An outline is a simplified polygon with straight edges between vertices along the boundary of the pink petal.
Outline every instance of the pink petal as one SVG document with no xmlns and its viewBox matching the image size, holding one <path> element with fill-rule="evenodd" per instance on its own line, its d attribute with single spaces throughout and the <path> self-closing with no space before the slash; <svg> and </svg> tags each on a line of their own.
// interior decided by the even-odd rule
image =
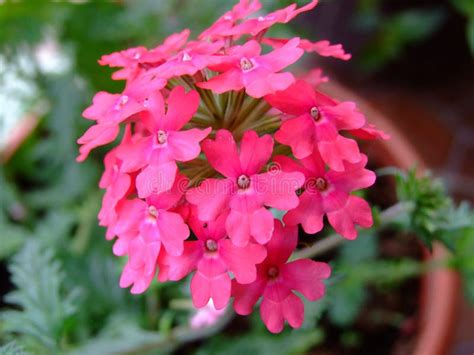
<svg viewBox="0 0 474 355">
<path fill-rule="evenodd" d="M 285 281 L 285 282 L 290 288 L 299 292 L 305 296 L 309 301 L 315 301 L 323 297 L 325 292 L 325 285 L 321 280 L 326 279 L 330 276 L 331 270 L 328 264 L 307 259 L 301 259 L 285 264 L 281 269 L 281 276 Z"/>
<path fill-rule="evenodd" d="M 222 129 L 217 132 L 215 140 L 206 139 L 202 144 L 202 149 L 211 165 L 220 173 L 225 176 L 231 178 L 236 178 L 241 174 L 242 170 L 240 164 L 237 146 L 233 137 L 229 131 Z"/>
<path fill-rule="evenodd" d="M 324 226 L 323 222 L 324 212 L 321 198 L 319 193 L 312 193 L 305 191 L 300 197 L 300 201 L 299 206 L 285 214 L 283 221 L 288 225 L 293 226 L 301 224 L 305 232 L 309 234 L 314 234 L 320 231 Z"/>
<path fill-rule="evenodd" d="M 300 298 L 291 292 L 283 301 L 279 302 L 272 301 L 264 298 L 260 307 L 260 311 L 261 317 L 268 330 L 273 333 L 278 333 L 283 330 L 284 320 L 286 319 L 291 327 L 298 328 L 303 324 L 304 318 L 304 305 Z"/>
<path fill-rule="evenodd" d="M 253 243 L 248 243 L 246 247 L 237 247 L 228 239 L 222 241 L 219 246 L 219 255 L 226 264 L 228 268 L 234 275 L 238 283 L 243 284 L 248 284 L 254 282 L 257 276 L 256 271 L 256 265 L 262 262 L 266 256 L 266 250 L 263 246 Z"/>
<path fill-rule="evenodd" d="M 177 213 L 160 210 L 157 217 L 156 224 L 160 234 L 161 240 L 167 252 L 172 255 L 177 256 L 182 254 L 184 245 L 183 243 L 188 237 L 190 232 L 188 226 L 184 222 L 181 216 Z"/>
<path fill-rule="evenodd" d="M 371 208 L 367 202 L 361 198 L 356 196 L 350 196 L 346 205 L 345 208 L 331 212 L 327 214 L 329 222 L 340 235 L 347 239 L 355 239 L 357 236 L 357 231 L 355 227 L 355 223 L 365 228 L 371 227 L 373 223 Z"/>
<path fill-rule="evenodd" d="M 188 190 L 186 194 L 186 198 L 188 202 L 197 206 L 198 212 L 198 218 L 203 221 L 210 221 L 215 219 L 219 214 L 228 209 L 230 198 L 233 193 L 236 185 L 228 179 L 205 179 L 198 187 Z"/>
<path fill-rule="evenodd" d="M 299 172 L 284 172 L 280 170 L 277 170 L 258 175 L 258 188 L 265 193 L 265 205 L 271 207 L 282 210 L 289 210 L 294 208 L 299 205 L 299 201 L 295 191 L 304 185 L 305 179 L 304 175 Z"/>
<path fill-rule="evenodd" d="M 237 68 L 232 68 L 225 72 L 210 79 L 210 80 L 203 82 L 199 82 L 197 85 L 198 87 L 211 90 L 216 93 L 221 94 L 225 92 L 232 91 L 238 91 L 244 88 L 243 78 L 241 70 Z"/>
<path fill-rule="evenodd" d="M 164 254 L 162 258 L 162 263 L 168 267 L 167 274 L 169 280 L 176 281 L 180 280 L 186 276 L 191 272 L 196 269 L 197 265 L 203 254 L 202 244 L 197 241 L 188 241 L 184 243 L 184 249 L 182 255 L 178 256 L 173 256 L 168 254 Z"/>
<path fill-rule="evenodd" d="M 314 148 L 315 142 L 315 133 L 314 124 L 309 115 L 305 114 L 296 118 L 287 120 L 281 125 L 279 130 L 275 134 L 275 138 L 279 143 L 290 146 L 295 157 L 299 159 L 305 158 L 311 154 Z"/>
<path fill-rule="evenodd" d="M 196 272 L 191 281 L 191 291 L 193 303 L 196 308 L 201 308 L 207 305 L 211 296 L 216 309 L 222 309 L 227 305 L 231 292 L 231 281 L 228 275 L 225 273 L 213 278 L 209 278 L 198 272 Z"/>
<path fill-rule="evenodd" d="M 311 42 L 307 40 L 301 40 L 301 48 L 308 52 L 316 52 L 320 55 L 326 57 L 332 57 L 337 58 L 343 60 L 348 60 L 351 58 L 351 54 L 346 53 L 343 48 L 341 44 L 331 44 L 328 40 L 324 40 L 316 42 Z"/>
<path fill-rule="evenodd" d="M 357 142 L 351 139 L 339 135 L 336 139 L 332 141 L 323 141 L 318 143 L 318 148 L 323 159 L 329 166 L 332 169 L 336 171 L 344 171 L 344 161 L 347 161 L 351 163 L 357 163 L 361 160 L 361 156 Z"/>
<path fill-rule="evenodd" d="M 246 131 L 242 138 L 240 145 L 240 162 L 243 173 L 249 176 L 258 173 L 269 160 L 273 151 L 273 140 L 270 135 L 264 135 L 260 138 L 255 131 Z"/>
<path fill-rule="evenodd" d="M 210 255 L 205 253 L 199 262 L 197 266 L 198 271 L 203 275 L 209 278 L 216 277 L 227 271 L 227 267 L 224 261 L 220 257 L 220 253 L 216 253 L 215 255 Z M 219 244 L 218 252 L 220 252 L 220 242 Z M 204 245 L 201 246 L 205 249 Z"/>
<path fill-rule="evenodd" d="M 293 38 L 280 48 L 276 49 L 269 53 L 260 57 L 258 60 L 258 62 L 273 70 L 273 72 L 278 72 L 290 65 L 296 62 L 304 53 L 302 49 L 298 47 L 300 42 L 299 38 Z"/>
<path fill-rule="evenodd" d="M 260 315 L 263 322 L 267 328 L 271 333 L 280 333 L 283 329 L 284 323 L 284 319 L 282 307 L 280 303 L 269 300 L 265 297 L 260 305 Z"/>
<path fill-rule="evenodd" d="M 145 198 L 153 194 L 158 194 L 171 189 L 175 180 L 177 169 L 177 165 L 173 160 L 156 166 L 152 165 L 147 166 L 136 178 L 136 185 L 139 198 Z"/>
<path fill-rule="evenodd" d="M 122 172 L 134 172 L 140 169 L 146 165 L 149 161 L 150 154 L 152 150 L 153 144 L 153 136 L 147 136 L 149 137 L 137 138 L 133 141 L 122 142 L 117 148 L 117 157 L 121 159 L 122 162 L 121 167 Z"/>
<path fill-rule="evenodd" d="M 235 312 L 240 315 L 247 315 L 252 313 L 253 307 L 258 300 L 261 296 L 265 287 L 266 283 L 261 279 L 257 278 L 255 282 L 248 284 L 243 285 L 238 283 L 234 280 L 232 283 L 232 296 L 234 296 L 234 304 L 233 304 Z"/>
<path fill-rule="evenodd" d="M 358 129 L 364 126 L 366 122 L 364 115 L 358 111 L 355 103 L 351 102 L 344 102 L 334 106 L 324 106 L 324 115 L 328 116 L 335 124 L 338 130 L 351 130 Z"/>
<path fill-rule="evenodd" d="M 370 140 L 377 139 L 382 139 L 386 140 L 390 139 L 390 135 L 389 135 L 382 131 L 377 129 L 373 124 L 368 123 L 367 125 L 359 129 L 355 130 L 351 130 L 350 133 L 356 137 L 362 139 Z"/>
<path fill-rule="evenodd" d="M 296 249 L 298 237 L 298 228 L 295 226 L 287 226 L 283 227 L 282 223 L 278 220 L 274 219 L 274 230 L 273 235 L 269 243 L 266 244 L 267 256 L 266 263 L 276 266 L 280 265 L 286 262 L 295 249 Z"/>
<path fill-rule="evenodd" d="M 145 202 L 139 199 L 134 199 L 132 200 L 126 200 L 120 207 L 118 213 L 119 217 L 117 222 L 114 228 L 114 232 L 119 235 L 129 232 L 134 231 L 138 232 L 139 224 L 142 220 L 144 214 L 146 210 L 147 206 Z"/>
<path fill-rule="evenodd" d="M 176 132 L 174 131 L 169 132 L 168 137 L 168 148 L 170 157 L 178 161 L 183 162 L 189 161 L 194 159 L 199 156 L 201 151 L 200 142 L 211 132 L 211 127 L 203 130 L 197 129 L 191 129 L 189 130 Z"/>
<path fill-rule="evenodd" d="M 281 91 L 265 96 L 265 100 L 273 107 L 285 113 L 299 116 L 306 113 L 309 113 L 312 107 L 315 106 L 315 95 L 314 90 L 309 84 L 302 80 L 298 80 L 285 90 Z"/>
<path fill-rule="evenodd" d="M 186 94 L 184 87 L 180 86 L 176 86 L 170 93 L 167 100 L 168 108 L 163 128 L 161 129 L 178 131 L 188 122 L 189 122 L 196 112 L 199 106 L 200 97 L 196 91 L 191 91 Z"/>
<path fill-rule="evenodd" d="M 250 224 L 249 217 L 247 213 L 243 213 L 233 210 L 232 209 L 227 218 L 226 223 L 226 230 L 234 245 L 241 247 L 247 246 L 250 238 Z"/>
<path fill-rule="evenodd" d="M 270 211 L 263 207 L 255 211 L 250 217 L 250 233 L 253 238 L 257 243 L 261 244 L 265 244 L 269 241 L 272 236 L 273 230 L 273 215 Z"/>
<path fill-rule="evenodd" d="M 131 291 L 132 294 L 139 294 L 144 292 L 149 286 L 154 277 L 154 273 L 146 274 L 143 273 L 142 270 L 138 270 L 131 268 L 128 262 L 125 266 L 120 279 L 120 287 L 125 288 L 133 284 Z"/>
<path fill-rule="evenodd" d="M 257 79 L 250 82 L 246 85 L 246 93 L 250 96 L 256 98 L 260 98 L 272 93 L 283 90 L 289 87 L 295 80 L 294 75 L 288 72 L 282 73 L 271 73 L 265 76 L 258 77 Z"/>
<path fill-rule="evenodd" d="M 343 172 L 329 171 L 328 170 L 327 177 L 331 184 L 337 186 L 337 188 L 349 193 L 356 190 L 368 187 L 374 184 L 376 178 L 375 173 L 371 171 L 363 168 L 367 163 L 367 156 L 361 154 L 362 158 L 360 162 L 356 164 L 344 163 L 345 168 Z"/>
<path fill-rule="evenodd" d="M 101 123 L 91 126 L 84 134 L 84 135 L 78 139 L 78 143 L 82 145 L 79 150 L 80 150 L 80 155 L 75 159 L 79 162 L 84 161 L 87 157 L 92 149 L 109 143 L 113 141 L 117 136 L 119 132 L 119 126 L 114 123 Z"/>
</svg>

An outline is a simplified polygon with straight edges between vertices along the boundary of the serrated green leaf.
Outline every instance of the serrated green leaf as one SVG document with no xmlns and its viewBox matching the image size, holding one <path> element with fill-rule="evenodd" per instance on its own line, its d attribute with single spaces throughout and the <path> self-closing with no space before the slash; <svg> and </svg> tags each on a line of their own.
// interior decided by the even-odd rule
<svg viewBox="0 0 474 355">
<path fill-rule="evenodd" d="M 12 341 L 0 347 L 0 355 L 27 355 L 27 354 L 22 347 L 18 345 L 15 341 Z"/>
<path fill-rule="evenodd" d="M 12 275 L 11 279 L 16 289 L 5 296 L 5 301 L 18 309 L 12 310 L 7 310 L 0 313 L 0 317 L 5 331 L 11 333 L 18 333 L 30 337 L 51 351 L 58 351 L 64 332 L 66 323 L 69 317 L 77 311 L 79 292 L 77 288 L 67 291 L 63 289 L 63 275 L 60 264 L 54 257 L 52 250 L 40 244 L 40 242 L 32 239 L 28 241 L 20 252 L 14 258 L 9 268 Z"/>
</svg>

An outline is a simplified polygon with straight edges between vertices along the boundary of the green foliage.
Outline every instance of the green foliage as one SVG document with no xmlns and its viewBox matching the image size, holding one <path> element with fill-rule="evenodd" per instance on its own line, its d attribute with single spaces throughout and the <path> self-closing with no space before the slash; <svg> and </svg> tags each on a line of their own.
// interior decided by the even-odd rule
<svg viewBox="0 0 474 355">
<path fill-rule="evenodd" d="M 305 354 L 310 349 L 322 341 L 324 337 L 320 329 L 313 329 L 311 330 L 294 330 L 286 331 L 278 335 L 273 335 L 266 332 L 257 332 L 247 333 L 243 336 L 233 337 L 224 336 L 211 338 L 197 353 L 199 355 L 205 355 L 224 354 L 230 355 L 253 354 L 272 355 L 277 354 L 288 355 Z"/>
<path fill-rule="evenodd" d="M 359 20 L 359 24 L 373 28 L 377 28 L 377 32 L 375 36 L 365 49 L 360 61 L 363 67 L 367 70 L 371 71 L 379 69 L 394 59 L 398 58 L 403 52 L 406 47 L 424 40 L 433 34 L 440 26 L 444 20 L 443 12 L 438 9 L 412 9 L 400 12 L 388 18 L 383 18 L 371 8 L 371 11 L 366 11 Z"/>
<path fill-rule="evenodd" d="M 24 349 L 15 342 L 13 341 L 9 343 L 8 343 L 3 346 L 0 347 L 0 355 L 24 355 L 28 354 L 23 350 Z"/>
<path fill-rule="evenodd" d="M 474 2 L 471 0 L 451 0 L 451 2 L 459 12 L 463 14 L 467 18 L 466 30 L 466 34 L 470 50 L 472 55 L 474 55 Z"/>
<path fill-rule="evenodd" d="M 445 192 L 444 187 L 440 180 L 434 179 L 428 174 L 418 177 L 415 168 L 405 174 L 401 172 L 396 175 L 397 183 L 397 196 L 400 201 L 409 201 L 414 204 L 409 223 L 409 228 L 417 234 L 430 249 L 434 239 L 436 239 L 437 233 L 440 228 L 440 224 L 445 224 L 450 222 L 447 218 L 447 213 L 451 206 L 450 201 Z"/>
<path fill-rule="evenodd" d="M 357 272 L 353 272 L 353 268 L 362 263 L 366 263 L 374 260 L 378 253 L 376 239 L 374 233 L 361 233 L 359 238 L 350 243 L 344 243 L 340 249 L 338 257 L 333 265 L 334 283 L 328 287 L 328 298 L 330 301 L 328 311 L 329 317 L 334 324 L 341 326 L 345 326 L 349 325 L 354 321 L 367 298 L 367 291 L 364 283 L 362 283 Z"/>
<path fill-rule="evenodd" d="M 40 241 L 30 240 L 13 260 L 9 268 L 12 275 L 11 279 L 17 289 L 5 295 L 5 301 L 16 306 L 19 310 L 9 310 L 1 313 L 2 326 L 5 331 L 11 333 L 17 333 L 27 337 L 30 337 L 50 351 L 55 352 L 59 349 L 60 344 L 67 332 L 72 316 L 77 312 L 79 292 L 77 288 L 69 290 L 64 290 L 64 275 L 61 269 L 61 264 L 55 259 L 52 250 L 42 245 Z"/>
</svg>

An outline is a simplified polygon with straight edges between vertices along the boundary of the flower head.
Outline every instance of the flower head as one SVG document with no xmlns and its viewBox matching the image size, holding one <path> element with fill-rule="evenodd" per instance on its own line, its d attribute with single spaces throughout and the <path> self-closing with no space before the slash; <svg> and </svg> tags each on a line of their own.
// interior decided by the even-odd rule
<svg viewBox="0 0 474 355">
<path fill-rule="evenodd" d="M 293 4 L 266 14 L 256 14 L 261 8 L 260 0 L 241 0 L 193 41 L 188 30 L 171 35 L 155 48 L 135 47 L 103 56 L 98 63 L 119 69 L 111 77 L 116 80 L 126 80 L 122 93 L 98 92 L 82 115 L 94 123 L 78 140 L 80 153 L 77 160 L 83 162 L 94 148 L 118 141 L 104 158 L 105 169 L 98 186 L 105 190 L 98 222 L 106 228 L 106 239 L 114 239 L 113 254 L 127 258 L 120 280 L 120 287 L 130 287 L 133 294 L 145 292 L 153 280 L 177 282 L 190 275 L 190 293 L 194 307 L 207 310 L 193 321 L 196 327 L 215 322 L 221 311 L 234 299 L 233 307 L 238 314 L 249 314 L 260 298 L 260 317 L 271 332 L 282 331 L 285 320 L 294 328 L 301 326 L 304 316 L 304 307 L 299 294 L 313 302 L 323 297 L 325 290 L 323 282 L 331 274 L 328 264 L 307 259 L 288 261 L 298 244 L 298 225 L 311 234 L 322 231 L 325 215 L 335 231 L 350 240 L 357 237 L 356 225 L 365 228 L 372 225 L 370 205 L 352 192 L 371 186 L 375 179 L 374 173 L 366 169 L 367 157 L 360 152 L 358 142 L 347 135 L 362 139 L 389 138 L 369 123 L 353 102 L 339 102 L 324 94 L 324 85 L 329 79 L 317 68 L 298 80 L 288 68 L 308 52 L 346 60 L 350 58 L 341 45 L 296 38 L 270 38 L 265 35 L 273 25 L 287 23 L 300 14 L 315 8 L 318 0 L 312 0 L 299 7 Z M 283 223 L 273 217 L 284 214 Z"/>
</svg>

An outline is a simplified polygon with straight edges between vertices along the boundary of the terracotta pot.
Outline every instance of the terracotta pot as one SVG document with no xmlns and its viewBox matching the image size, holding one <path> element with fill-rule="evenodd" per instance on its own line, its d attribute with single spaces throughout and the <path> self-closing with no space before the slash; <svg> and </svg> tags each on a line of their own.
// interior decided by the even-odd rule
<svg viewBox="0 0 474 355">
<path fill-rule="evenodd" d="M 458 298 L 460 287 L 460 281 L 457 272 L 445 269 L 439 269 L 425 275 L 422 279 L 419 324 L 419 331 L 413 353 L 415 355 L 442 355 L 447 353 L 452 339 L 457 312 Z M 387 141 L 378 140 L 373 142 L 375 155 L 388 166 L 395 166 L 405 169 L 409 169 L 416 163 L 420 170 L 426 168 L 421 157 L 400 130 L 387 118 L 370 106 L 366 101 L 338 83 L 326 83 L 323 91 L 340 100 L 356 101 L 361 111 L 365 113 L 369 122 L 374 124 L 379 128 L 390 134 L 391 139 Z M 448 251 L 440 244 L 435 244 L 432 253 L 425 251 L 425 258 L 430 259 L 442 259 L 448 255 Z"/>
</svg>

